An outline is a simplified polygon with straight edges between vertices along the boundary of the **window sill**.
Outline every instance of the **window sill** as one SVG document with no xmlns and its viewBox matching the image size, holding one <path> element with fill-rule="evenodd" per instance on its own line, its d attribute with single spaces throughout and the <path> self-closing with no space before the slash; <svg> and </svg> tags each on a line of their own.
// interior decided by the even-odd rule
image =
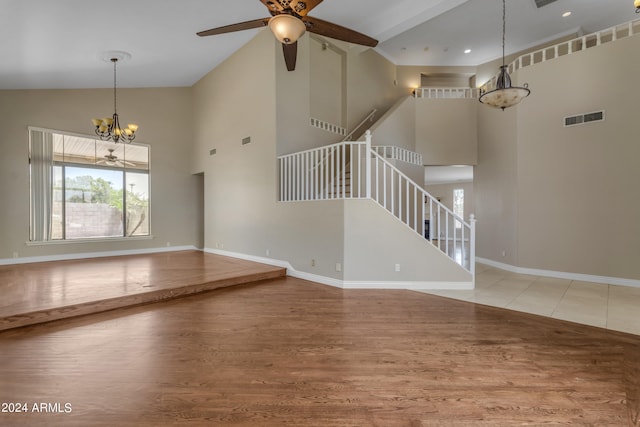
<svg viewBox="0 0 640 427">
<path fill-rule="evenodd" d="M 151 240 L 155 238 L 152 234 L 148 236 L 122 237 L 98 238 L 72 239 L 66 240 L 37 241 L 29 241 L 25 242 L 26 246 L 38 246 L 59 245 L 63 245 L 85 243 L 98 243 L 121 242 L 125 242 Z"/>
</svg>

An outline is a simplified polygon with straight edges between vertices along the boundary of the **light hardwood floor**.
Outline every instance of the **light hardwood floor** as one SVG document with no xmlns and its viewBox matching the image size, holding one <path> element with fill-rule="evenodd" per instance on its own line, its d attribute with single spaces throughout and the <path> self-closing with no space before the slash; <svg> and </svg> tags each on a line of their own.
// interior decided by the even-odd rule
<svg viewBox="0 0 640 427">
<path fill-rule="evenodd" d="M 93 313 L 129 306 L 160 301 L 228 286 L 285 276 L 287 269 L 248 261 L 206 253 L 194 250 L 138 255 L 0 266 L 0 330 Z"/>
<path fill-rule="evenodd" d="M 0 402 L 26 403 L 30 413 L 0 413 L 1 426 L 370 426 L 500 426 L 531 425 L 640 426 L 640 337 L 570 322 L 409 291 L 341 290 L 297 279 L 288 278 L 226 288 L 179 299 L 0 332 Z M 61 409 L 61 413 L 32 412 L 33 403 Z"/>
</svg>

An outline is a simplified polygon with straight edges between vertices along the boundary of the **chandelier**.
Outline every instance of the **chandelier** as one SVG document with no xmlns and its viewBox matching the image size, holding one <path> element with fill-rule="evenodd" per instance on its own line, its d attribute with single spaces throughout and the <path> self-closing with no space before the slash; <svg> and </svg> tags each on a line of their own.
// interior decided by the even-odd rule
<svg viewBox="0 0 640 427">
<path fill-rule="evenodd" d="M 101 119 L 91 119 L 95 127 L 95 133 L 99 136 L 101 140 L 110 140 L 116 143 L 120 142 L 131 143 L 135 138 L 135 133 L 138 128 L 138 124 L 129 123 L 125 129 L 120 126 L 119 117 L 117 113 L 117 91 L 116 68 L 118 60 L 118 57 L 113 57 L 109 60 L 113 63 L 114 71 L 114 111 L 113 116 Z"/>
<path fill-rule="evenodd" d="M 634 5 L 636 9 L 636 13 L 640 13 L 640 0 L 634 0 Z"/>
<path fill-rule="evenodd" d="M 506 2 L 503 0 L 503 10 L 502 55 L 502 64 L 496 83 L 496 89 L 491 91 L 482 93 L 479 99 L 481 103 L 497 108 L 505 109 L 517 104 L 531 93 L 528 88 L 528 84 L 525 83 L 523 87 L 515 87 L 511 85 L 511 79 L 508 73 L 505 63 L 505 44 L 506 22 Z"/>
</svg>

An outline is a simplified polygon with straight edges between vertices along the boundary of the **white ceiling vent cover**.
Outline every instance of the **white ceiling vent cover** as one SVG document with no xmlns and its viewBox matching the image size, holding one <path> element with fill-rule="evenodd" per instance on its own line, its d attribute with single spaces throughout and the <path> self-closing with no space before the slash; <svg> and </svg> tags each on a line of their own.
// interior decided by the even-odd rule
<svg viewBox="0 0 640 427">
<path fill-rule="evenodd" d="M 566 127 L 579 125 L 589 123 L 603 121 L 605 120 L 605 110 L 581 114 L 564 118 L 564 126 Z"/>
<path fill-rule="evenodd" d="M 545 6 L 558 0 L 534 0 L 537 8 L 540 8 Z"/>
</svg>

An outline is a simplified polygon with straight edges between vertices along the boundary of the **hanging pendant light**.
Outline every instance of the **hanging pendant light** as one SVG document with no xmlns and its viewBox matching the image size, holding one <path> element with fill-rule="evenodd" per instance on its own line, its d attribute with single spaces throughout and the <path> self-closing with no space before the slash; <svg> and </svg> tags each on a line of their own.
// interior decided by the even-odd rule
<svg viewBox="0 0 640 427">
<path fill-rule="evenodd" d="M 481 103 L 497 108 L 505 109 L 517 104 L 530 94 L 530 90 L 528 88 L 528 84 L 525 83 L 523 87 L 512 86 L 510 77 L 505 62 L 505 44 L 506 22 L 506 2 L 503 0 L 503 21 L 502 44 L 502 63 L 496 83 L 496 89 L 491 91 L 482 93 L 479 99 Z M 635 0 L 639 2 L 640 0 Z"/>
<path fill-rule="evenodd" d="M 135 138 L 135 133 L 138 128 L 138 124 L 129 123 L 126 128 L 121 128 L 119 121 L 119 117 L 117 113 L 117 89 L 116 68 L 119 58 L 115 56 L 109 59 L 113 63 L 114 69 L 114 116 L 101 119 L 91 119 L 95 127 L 95 133 L 99 136 L 101 140 L 110 140 L 116 143 L 120 142 L 131 143 Z"/>
</svg>

